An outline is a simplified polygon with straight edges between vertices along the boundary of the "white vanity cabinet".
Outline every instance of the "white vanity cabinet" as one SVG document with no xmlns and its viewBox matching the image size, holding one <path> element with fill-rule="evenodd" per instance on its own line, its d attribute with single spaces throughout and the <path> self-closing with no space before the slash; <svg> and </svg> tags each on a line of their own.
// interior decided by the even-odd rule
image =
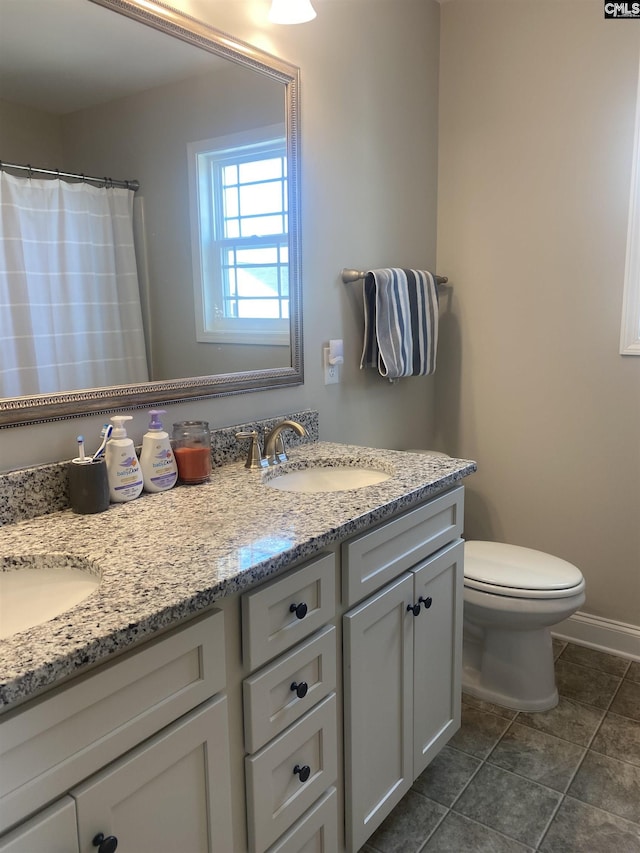
<svg viewBox="0 0 640 853">
<path fill-rule="evenodd" d="M 0 837 L 0 851 L 10 853 L 57 853 L 62 835 L 74 821 L 76 842 L 68 849 L 88 853 L 102 850 L 96 838 L 101 833 L 105 839 L 102 853 L 115 849 L 110 837 L 118 838 L 118 850 L 139 853 L 193 849 L 201 853 L 226 853 L 233 848 L 229 775 L 228 726 L 225 695 L 224 620 L 222 611 L 213 611 L 68 684 L 60 687 L 0 718 L 0 827 L 12 831 Z M 46 834 L 46 825 L 56 828 Z M 180 839 L 189 839 L 186 848 Z"/>
<path fill-rule="evenodd" d="M 361 579 L 392 575 L 420 554 L 420 561 L 343 615 L 343 628 L 345 731 L 345 801 L 346 843 L 348 851 L 357 851 L 409 789 L 415 779 L 460 726 L 463 577 L 463 544 L 459 538 L 462 520 L 462 490 L 456 490 L 345 545 L 347 564 Z M 430 556 L 428 540 L 441 546 L 443 539 L 450 542 Z M 395 548 L 388 550 L 388 541 L 395 541 Z M 357 588 L 356 579 L 351 578 L 351 589 Z M 424 537 L 425 528 L 436 535 Z"/>
<path fill-rule="evenodd" d="M 243 658 L 248 668 L 272 661 L 245 679 L 243 685 L 246 795 L 248 843 L 251 853 L 279 850 L 295 852 L 312 849 L 332 853 L 338 849 L 336 798 L 333 786 L 338 776 L 338 732 L 336 686 L 337 656 L 335 628 L 327 624 L 336 617 L 336 563 L 334 554 L 325 554 L 245 594 L 242 603 Z"/>
</svg>

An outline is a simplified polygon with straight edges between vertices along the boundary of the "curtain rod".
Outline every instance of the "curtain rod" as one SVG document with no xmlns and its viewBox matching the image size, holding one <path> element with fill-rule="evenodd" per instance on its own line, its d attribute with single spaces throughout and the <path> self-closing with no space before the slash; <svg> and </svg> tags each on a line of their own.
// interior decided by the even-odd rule
<svg viewBox="0 0 640 853">
<path fill-rule="evenodd" d="M 344 268 L 341 273 L 341 276 L 344 283 L 352 283 L 365 278 L 368 272 Z M 448 282 L 448 276 L 442 276 L 434 275 L 434 279 L 437 285 L 446 285 Z"/>
<path fill-rule="evenodd" d="M 15 170 L 27 171 L 30 176 L 36 174 L 43 174 L 53 176 L 60 178 L 72 179 L 99 184 L 105 187 L 121 187 L 137 191 L 141 184 L 136 180 L 114 180 L 108 177 L 93 177 L 78 173 L 72 173 L 61 171 L 57 169 L 53 170 L 34 167 L 30 165 L 24 165 L 8 163 L 0 160 L 0 170 L 10 169 Z"/>
</svg>

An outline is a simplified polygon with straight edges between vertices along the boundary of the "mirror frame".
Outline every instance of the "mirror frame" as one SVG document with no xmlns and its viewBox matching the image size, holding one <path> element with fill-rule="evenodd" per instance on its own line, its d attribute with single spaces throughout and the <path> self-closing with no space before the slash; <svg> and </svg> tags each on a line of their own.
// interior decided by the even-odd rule
<svg viewBox="0 0 640 853">
<path fill-rule="evenodd" d="M 300 208 L 299 68 L 155 0 L 88 0 L 209 52 L 233 61 L 284 84 L 288 169 L 289 216 L 289 275 L 291 367 L 256 370 L 100 388 L 16 398 L 0 398 L 0 428 L 102 413 L 107 411 L 146 407 L 152 404 L 196 400 L 303 384 L 301 246 Z"/>
</svg>

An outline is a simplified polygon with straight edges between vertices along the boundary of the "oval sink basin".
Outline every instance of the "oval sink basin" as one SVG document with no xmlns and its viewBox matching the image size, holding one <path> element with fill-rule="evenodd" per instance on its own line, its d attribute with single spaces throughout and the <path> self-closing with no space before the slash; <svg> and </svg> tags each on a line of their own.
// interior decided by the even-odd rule
<svg viewBox="0 0 640 853">
<path fill-rule="evenodd" d="M 383 482 L 390 478 L 391 474 L 380 470 L 365 468 L 345 466 L 330 467 L 312 467 L 281 472 L 266 481 L 268 486 L 285 491 L 305 493 L 332 492 L 356 489 Z"/>
<path fill-rule="evenodd" d="M 90 561 L 68 555 L 58 554 L 11 557 L 5 557 L 0 560 L 0 639 L 6 638 L 47 621 L 65 612 L 91 595 L 100 585 L 100 574 Z"/>
</svg>

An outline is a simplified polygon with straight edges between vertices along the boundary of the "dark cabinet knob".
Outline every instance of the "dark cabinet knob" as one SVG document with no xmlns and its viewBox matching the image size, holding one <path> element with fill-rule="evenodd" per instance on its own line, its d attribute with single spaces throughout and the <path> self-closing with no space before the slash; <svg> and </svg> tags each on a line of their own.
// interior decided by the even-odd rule
<svg viewBox="0 0 640 853">
<path fill-rule="evenodd" d="M 92 840 L 93 846 L 98 848 L 98 853 L 115 853 L 118 845 L 118 839 L 114 836 L 109 836 L 105 837 L 103 833 L 98 833 Z"/>
<path fill-rule="evenodd" d="M 306 782 L 309 778 L 311 771 L 310 767 L 307 765 L 299 766 L 301 765 L 296 764 L 294 768 L 293 773 L 299 776 L 299 778 L 302 783 Z"/>
<path fill-rule="evenodd" d="M 291 613 L 295 613 L 296 617 L 299 619 L 303 619 L 307 614 L 308 608 L 306 603 L 302 602 L 298 604 L 291 604 L 289 609 Z"/>
<path fill-rule="evenodd" d="M 407 608 L 407 612 L 412 612 L 414 616 L 418 616 L 420 613 L 420 604 L 418 603 L 416 604 L 408 604 L 406 610 Z"/>
<path fill-rule="evenodd" d="M 305 697 L 308 691 L 308 685 L 305 681 L 298 683 L 294 681 L 291 685 L 291 690 L 296 692 L 297 697 L 301 699 Z"/>
<path fill-rule="evenodd" d="M 422 595 L 419 599 L 419 603 L 425 604 L 424 605 L 425 609 L 429 609 L 432 605 L 432 597 L 428 596 L 429 597 L 423 598 Z"/>
</svg>

